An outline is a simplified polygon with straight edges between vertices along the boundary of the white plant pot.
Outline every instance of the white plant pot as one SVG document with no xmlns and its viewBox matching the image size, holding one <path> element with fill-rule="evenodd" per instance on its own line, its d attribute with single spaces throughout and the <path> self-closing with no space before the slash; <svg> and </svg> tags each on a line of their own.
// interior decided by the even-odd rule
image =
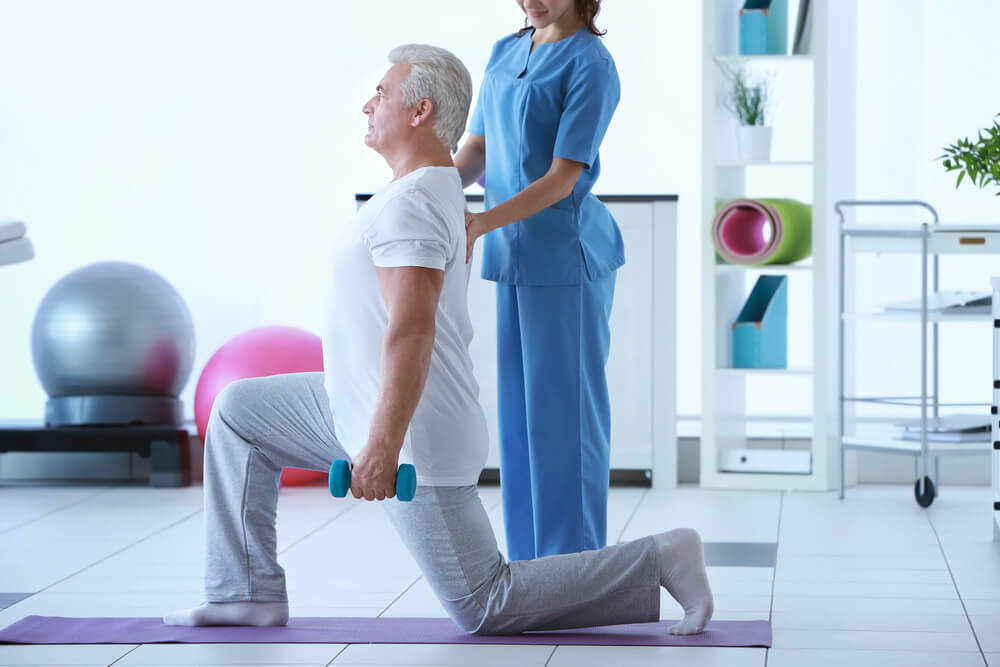
<svg viewBox="0 0 1000 667">
<path fill-rule="evenodd" d="M 741 160 L 749 162 L 764 161 L 770 160 L 772 136 L 772 126 L 752 126 L 740 125 L 737 130 L 737 136 Z"/>
</svg>

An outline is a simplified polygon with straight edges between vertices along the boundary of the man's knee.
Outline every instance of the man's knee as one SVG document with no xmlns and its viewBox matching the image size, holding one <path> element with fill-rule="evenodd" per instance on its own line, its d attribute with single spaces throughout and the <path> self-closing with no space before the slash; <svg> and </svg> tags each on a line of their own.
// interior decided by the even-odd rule
<svg viewBox="0 0 1000 667">
<path fill-rule="evenodd" d="M 231 425 L 238 420 L 240 411 L 246 409 L 256 392 L 253 386 L 255 381 L 260 378 L 250 378 L 232 381 L 217 394 L 213 403 L 209 421 L 209 425 L 220 418 L 227 423 Z"/>
<path fill-rule="evenodd" d="M 502 615 L 496 605 L 488 601 L 484 604 L 471 597 L 460 602 L 454 602 L 446 603 L 450 616 L 457 626 L 464 632 L 471 635 L 484 636 L 504 634 L 509 634 L 509 619 Z"/>
<path fill-rule="evenodd" d="M 451 609 L 451 618 L 460 629 L 464 632 L 471 635 L 486 635 L 490 634 L 486 623 L 488 615 L 486 612 L 462 608 L 458 609 Z"/>
<path fill-rule="evenodd" d="M 212 404 L 212 411 L 208 418 L 208 433 L 223 425 L 231 429 L 241 422 L 240 417 L 253 403 L 255 397 L 260 392 L 254 385 L 255 381 L 261 378 L 248 378 L 241 380 L 235 380 L 224 387 L 216 396 Z"/>
<path fill-rule="evenodd" d="M 495 610 L 488 609 L 476 616 L 470 616 L 462 622 L 456 621 L 460 628 L 468 634 L 478 636 L 489 636 L 515 634 L 519 631 L 516 627 L 516 623 L 512 624 L 512 619 L 497 614 Z"/>
<path fill-rule="evenodd" d="M 468 634 L 480 636 L 511 634 L 511 620 L 506 605 L 511 599 L 504 591 L 509 588 L 510 567 L 498 553 L 496 567 L 492 569 L 488 578 L 475 587 L 475 592 L 460 600 L 449 601 L 445 603 L 450 615 L 458 627 Z"/>
<path fill-rule="evenodd" d="M 472 635 L 489 635 L 491 627 L 489 605 L 484 605 L 474 594 L 463 598 L 450 600 L 439 596 L 439 599 L 450 617 L 455 624 L 462 632 Z"/>
</svg>

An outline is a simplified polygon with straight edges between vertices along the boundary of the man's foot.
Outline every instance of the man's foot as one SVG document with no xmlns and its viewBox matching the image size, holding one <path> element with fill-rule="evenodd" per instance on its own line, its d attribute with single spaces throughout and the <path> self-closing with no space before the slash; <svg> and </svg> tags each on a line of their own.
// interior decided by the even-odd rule
<svg viewBox="0 0 1000 667">
<path fill-rule="evenodd" d="M 163 617 L 164 624 L 175 626 L 218 626 L 222 625 L 245 626 L 282 626 L 287 624 L 289 615 L 287 602 L 263 602 L 243 601 L 241 602 L 207 602 L 198 607 L 174 612 Z"/>
<path fill-rule="evenodd" d="M 652 536 L 659 550 L 661 571 L 660 582 L 683 608 L 685 613 L 684 618 L 669 629 L 670 634 L 681 635 L 695 634 L 701 632 L 712 616 L 714 607 L 704 562 L 704 550 L 699 534 L 691 528 L 681 528 Z"/>
</svg>

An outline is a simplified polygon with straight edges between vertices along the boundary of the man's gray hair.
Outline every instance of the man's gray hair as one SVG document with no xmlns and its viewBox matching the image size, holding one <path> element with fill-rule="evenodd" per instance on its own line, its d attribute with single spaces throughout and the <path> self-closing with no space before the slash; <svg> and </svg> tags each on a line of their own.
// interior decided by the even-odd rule
<svg viewBox="0 0 1000 667">
<path fill-rule="evenodd" d="M 404 104 L 408 107 L 414 105 L 422 99 L 430 99 L 434 106 L 434 129 L 439 140 L 453 152 L 457 151 L 457 143 L 465 131 L 472 95 L 472 83 L 470 74 L 460 59 L 446 49 L 422 44 L 409 44 L 396 47 L 390 52 L 389 59 L 392 65 L 406 63 L 412 67 L 407 79 L 400 85 Z"/>
</svg>

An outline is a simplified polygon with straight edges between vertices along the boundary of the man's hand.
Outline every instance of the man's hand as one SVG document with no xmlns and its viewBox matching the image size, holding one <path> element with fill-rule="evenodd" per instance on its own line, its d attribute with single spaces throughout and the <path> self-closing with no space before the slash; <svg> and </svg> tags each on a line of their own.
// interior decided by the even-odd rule
<svg viewBox="0 0 1000 667">
<path fill-rule="evenodd" d="M 353 460 L 353 467 L 351 477 L 351 492 L 356 499 L 375 500 L 381 500 L 394 497 L 398 464 L 398 455 L 399 447 L 388 448 L 369 442 Z M 391 454 L 394 449 L 397 453 Z"/>
</svg>

